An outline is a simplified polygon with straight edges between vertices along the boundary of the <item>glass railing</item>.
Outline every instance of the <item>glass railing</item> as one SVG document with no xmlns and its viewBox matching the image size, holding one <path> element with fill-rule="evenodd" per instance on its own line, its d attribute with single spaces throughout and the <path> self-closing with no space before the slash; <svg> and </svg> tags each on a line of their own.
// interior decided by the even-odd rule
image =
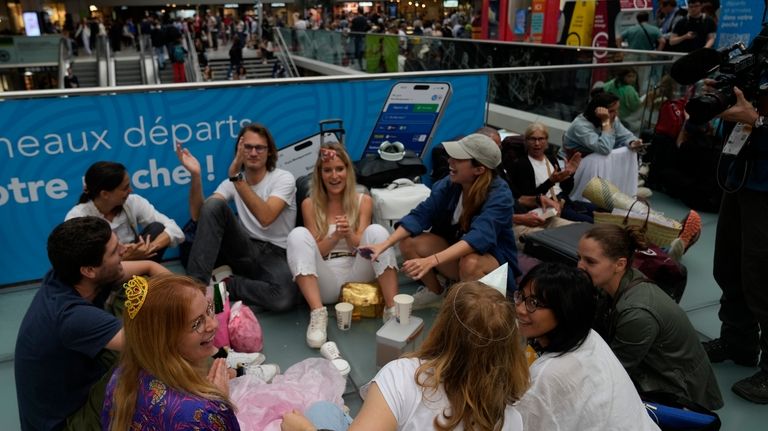
<svg viewBox="0 0 768 431">
<path fill-rule="evenodd" d="M 662 95 L 672 97 L 680 92 L 669 78 L 663 79 L 665 69 L 681 54 L 661 52 L 489 41 L 364 33 L 347 33 L 319 30 L 300 30 L 281 28 L 281 33 L 291 53 L 297 56 L 370 73 L 384 73 L 487 69 L 489 78 L 488 101 L 492 103 L 569 122 L 584 110 L 591 90 L 610 81 L 630 67 L 635 73 L 634 91 L 624 87 L 619 90 L 628 99 L 632 99 L 632 116 L 625 121 L 639 125 L 653 116 L 652 111 L 659 103 L 652 103 Z"/>
<path fill-rule="evenodd" d="M 301 30 L 279 28 L 292 54 L 340 66 L 348 66 L 370 73 L 386 73 L 433 70 L 448 70 L 576 64 L 615 63 L 623 60 L 661 62 L 673 60 L 677 54 L 664 52 L 625 50 L 557 45 L 504 42 L 471 39 L 439 38 L 423 36 L 403 36 L 374 33 L 346 33 L 322 30 Z"/>
</svg>

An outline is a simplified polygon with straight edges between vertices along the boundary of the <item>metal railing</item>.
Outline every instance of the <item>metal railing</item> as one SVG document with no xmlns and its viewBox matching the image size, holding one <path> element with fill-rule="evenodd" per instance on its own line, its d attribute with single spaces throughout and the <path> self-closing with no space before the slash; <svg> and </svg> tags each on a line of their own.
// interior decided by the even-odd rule
<svg viewBox="0 0 768 431">
<path fill-rule="evenodd" d="M 273 37 L 274 41 L 276 58 L 283 66 L 288 77 L 298 77 L 300 75 L 291 55 L 291 53 L 281 32 L 276 29 L 273 32 Z"/>
<path fill-rule="evenodd" d="M 69 59 L 69 51 L 68 42 L 66 38 L 62 37 L 59 44 L 58 61 L 58 88 L 62 89 L 65 88 L 65 78 L 67 74 L 67 69 L 69 66 L 70 57 Z"/>
<path fill-rule="evenodd" d="M 183 40 L 189 56 L 189 61 L 185 62 L 185 67 L 187 79 L 190 82 L 202 82 L 203 80 L 202 74 L 200 67 L 197 53 L 192 36 L 189 32 L 185 31 L 183 34 Z"/>
</svg>

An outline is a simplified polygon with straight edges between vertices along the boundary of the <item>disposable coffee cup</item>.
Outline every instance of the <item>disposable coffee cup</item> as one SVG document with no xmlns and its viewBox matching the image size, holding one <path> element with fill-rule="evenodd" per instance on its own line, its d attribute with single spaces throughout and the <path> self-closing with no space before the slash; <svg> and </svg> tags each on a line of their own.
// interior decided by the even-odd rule
<svg viewBox="0 0 768 431">
<path fill-rule="evenodd" d="M 335 307 L 337 323 L 338 328 L 345 331 L 350 329 L 351 325 L 352 317 L 353 310 L 354 308 L 353 304 L 346 302 L 336 303 Z"/>
<path fill-rule="evenodd" d="M 405 325 L 409 324 L 411 314 L 414 300 L 413 296 L 406 294 L 399 294 L 394 297 L 396 316 L 397 320 L 401 325 Z"/>
</svg>

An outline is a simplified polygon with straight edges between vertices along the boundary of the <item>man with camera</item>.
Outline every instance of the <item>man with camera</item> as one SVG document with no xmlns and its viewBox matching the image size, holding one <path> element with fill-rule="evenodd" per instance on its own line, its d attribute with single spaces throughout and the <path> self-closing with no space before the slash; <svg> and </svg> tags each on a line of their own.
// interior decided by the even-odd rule
<svg viewBox="0 0 768 431">
<path fill-rule="evenodd" d="M 722 291 L 719 317 L 722 323 L 720 337 L 704 344 L 711 362 L 715 363 L 730 359 L 737 364 L 750 367 L 759 366 L 760 370 L 752 376 L 736 382 L 731 389 L 738 395 L 755 403 L 768 404 L 768 285 L 768 224 L 765 219 L 768 209 L 768 122 L 764 116 L 768 113 L 768 94 L 757 97 L 757 109 L 746 99 L 740 89 L 734 88 L 736 103 L 718 115 L 721 119 L 741 124 L 735 127 L 725 146 L 738 141 L 739 133 L 749 134 L 743 148 L 730 152 L 739 154 L 728 169 L 726 184 L 736 185 L 736 190 L 723 196 L 717 227 L 714 258 L 714 277 Z"/>
</svg>

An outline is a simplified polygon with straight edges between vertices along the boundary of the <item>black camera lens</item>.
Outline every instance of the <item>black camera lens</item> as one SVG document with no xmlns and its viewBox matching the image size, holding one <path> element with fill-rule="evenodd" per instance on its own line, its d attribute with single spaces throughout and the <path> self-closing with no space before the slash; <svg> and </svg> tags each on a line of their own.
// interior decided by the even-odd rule
<svg viewBox="0 0 768 431">
<path fill-rule="evenodd" d="M 690 117 L 689 121 L 696 124 L 706 123 L 725 110 L 735 102 L 732 99 L 733 92 L 728 89 L 724 89 L 709 93 L 704 94 L 690 99 L 684 108 Z"/>
</svg>

